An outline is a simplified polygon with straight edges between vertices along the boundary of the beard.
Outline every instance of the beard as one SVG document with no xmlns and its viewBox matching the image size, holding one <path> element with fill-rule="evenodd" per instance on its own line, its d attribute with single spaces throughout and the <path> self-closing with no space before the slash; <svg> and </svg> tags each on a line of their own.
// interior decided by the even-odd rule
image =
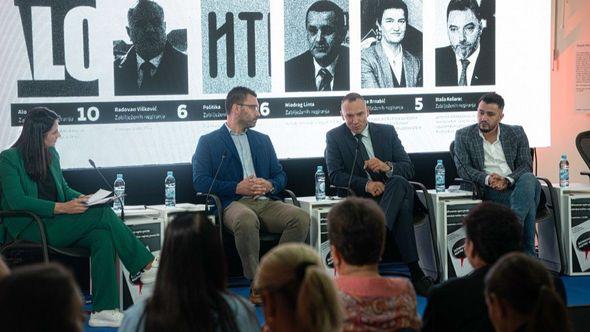
<svg viewBox="0 0 590 332">
<path fill-rule="evenodd" d="M 494 131 L 497 127 L 497 125 L 493 126 L 493 127 L 488 124 L 487 122 L 483 123 L 480 122 L 478 125 L 479 129 L 482 133 L 488 133 Z M 485 125 L 486 127 L 482 126 Z"/>
</svg>

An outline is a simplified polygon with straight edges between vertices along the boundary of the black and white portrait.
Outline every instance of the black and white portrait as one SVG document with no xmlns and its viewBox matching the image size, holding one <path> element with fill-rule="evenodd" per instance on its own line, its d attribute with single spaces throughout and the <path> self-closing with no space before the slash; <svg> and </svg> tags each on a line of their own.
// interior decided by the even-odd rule
<svg viewBox="0 0 590 332">
<path fill-rule="evenodd" d="M 186 29 L 172 30 L 166 34 L 166 22 L 164 10 L 156 1 L 146 0 L 138 0 L 128 10 L 126 32 L 132 44 L 128 44 L 122 40 L 113 41 L 113 49 L 115 58 L 114 65 L 114 87 L 115 95 L 157 95 L 188 94 L 187 55 L 182 51 L 186 52 Z"/>
<path fill-rule="evenodd" d="M 436 49 L 436 86 L 495 85 L 495 34 L 494 30 L 495 0 L 440 0 L 437 4 L 438 10 L 437 14 L 438 20 L 437 25 L 439 33 L 439 45 Z"/>
<path fill-rule="evenodd" d="M 361 4 L 362 41 L 361 60 L 361 88 L 384 88 L 421 87 L 423 83 L 422 38 L 422 2 L 413 0 L 363 0 Z"/>
<path fill-rule="evenodd" d="M 348 22 L 347 17 L 348 1 L 318 1 L 314 2 L 292 1 L 285 1 L 285 59 L 289 59 L 285 62 L 285 91 L 322 91 L 349 90 L 349 51 L 347 40 Z"/>
</svg>

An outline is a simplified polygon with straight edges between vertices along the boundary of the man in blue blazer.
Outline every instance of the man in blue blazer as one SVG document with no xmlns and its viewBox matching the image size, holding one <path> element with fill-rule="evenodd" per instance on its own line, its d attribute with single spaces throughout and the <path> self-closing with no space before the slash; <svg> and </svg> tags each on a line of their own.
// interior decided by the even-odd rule
<svg viewBox="0 0 590 332">
<path fill-rule="evenodd" d="M 193 173 L 193 186 L 197 192 L 212 192 L 220 197 L 224 210 L 224 225 L 234 234 L 237 250 L 242 262 L 245 277 L 252 280 L 255 274 L 259 261 L 259 231 L 261 227 L 270 233 L 282 233 L 280 243 L 305 241 L 309 229 L 310 217 L 304 210 L 277 200 L 275 195 L 286 187 L 286 176 L 279 162 L 269 137 L 252 129 L 260 115 L 256 92 L 244 87 L 235 87 L 228 93 L 225 104 L 228 121 L 218 129 L 201 137 L 192 159 Z M 261 300 L 257 293 L 252 293 L 250 298 L 254 302 Z"/>
<path fill-rule="evenodd" d="M 521 126 L 512 126 L 499 123 L 503 117 L 504 99 L 496 93 L 483 94 L 478 101 L 477 118 L 477 124 L 471 125 L 461 129 L 456 132 L 454 144 L 454 159 L 458 174 L 463 178 L 474 182 L 484 189 L 484 199 L 491 200 L 511 207 L 517 215 L 523 227 L 523 242 L 524 248 L 530 255 L 535 255 L 534 242 L 536 209 L 540 199 L 540 184 L 532 173 L 532 160 L 527 136 Z"/>
<path fill-rule="evenodd" d="M 325 154 L 328 172 L 332 184 L 336 186 L 350 188 L 359 196 L 371 197 L 378 201 L 385 214 L 388 237 L 395 241 L 403 260 L 409 267 L 413 283 L 417 293 L 425 296 L 432 285 L 432 280 L 424 274 L 419 265 L 413 226 L 413 215 L 414 189 L 408 181 L 414 176 L 414 169 L 410 159 L 399 139 L 393 126 L 368 122 L 369 111 L 362 96 L 356 93 L 350 93 L 343 98 L 341 105 L 341 114 L 346 123 L 329 131 L 326 136 L 327 144 Z"/>
</svg>

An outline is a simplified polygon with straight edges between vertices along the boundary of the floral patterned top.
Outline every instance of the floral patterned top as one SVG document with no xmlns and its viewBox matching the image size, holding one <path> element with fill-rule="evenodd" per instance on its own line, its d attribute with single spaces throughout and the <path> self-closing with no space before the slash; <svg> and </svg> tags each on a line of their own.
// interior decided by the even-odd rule
<svg viewBox="0 0 590 332">
<path fill-rule="evenodd" d="M 393 278 L 358 276 L 339 276 L 334 280 L 340 293 L 341 302 L 345 312 L 345 318 L 342 332 L 355 331 L 396 331 L 402 328 L 420 329 L 421 323 L 417 313 L 417 304 L 416 295 L 410 280 L 403 278 Z"/>
</svg>

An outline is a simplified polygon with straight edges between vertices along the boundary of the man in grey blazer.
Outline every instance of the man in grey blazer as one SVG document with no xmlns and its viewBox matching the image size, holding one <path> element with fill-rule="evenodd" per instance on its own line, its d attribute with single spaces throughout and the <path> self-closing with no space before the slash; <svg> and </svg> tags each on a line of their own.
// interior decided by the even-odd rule
<svg viewBox="0 0 590 332">
<path fill-rule="evenodd" d="M 415 175 L 413 165 L 400 140 L 393 126 L 368 122 L 369 111 L 362 96 L 356 93 L 350 93 L 343 98 L 341 105 L 341 114 L 345 123 L 329 131 L 326 135 L 326 148 L 325 155 L 328 172 L 331 183 L 336 186 L 350 188 L 356 195 L 372 198 L 378 202 L 385 214 L 387 231 L 386 242 L 395 242 L 403 260 L 409 267 L 413 285 L 419 295 L 426 295 L 432 285 L 432 280 L 424 274 L 419 265 L 413 226 L 414 189 L 408 181 Z"/>
<path fill-rule="evenodd" d="M 380 32 L 380 37 L 378 42 L 361 52 L 361 88 L 422 87 L 421 62 L 419 58 L 402 48 L 402 42 L 405 36 L 407 26 L 408 12 L 406 4 L 401 0 L 388 0 L 386 1 L 381 1 L 377 11 L 376 20 L 375 24 Z"/>
<path fill-rule="evenodd" d="M 526 252 L 535 256 L 534 242 L 536 209 L 539 202 L 541 187 L 536 178 L 532 173 L 532 162 L 528 140 L 522 126 L 500 124 L 503 117 L 504 99 L 496 93 L 483 94 L 478 101 L 477 117 L 478 123 L 461 129 L 456 132 L 454 147 L 454 160 L 459 176 L 473 182 L 483 188 L 484 199 L 493 201 L 510 206 L 518 216 L 523 228 L 523 245 Z"/>
</svg>

